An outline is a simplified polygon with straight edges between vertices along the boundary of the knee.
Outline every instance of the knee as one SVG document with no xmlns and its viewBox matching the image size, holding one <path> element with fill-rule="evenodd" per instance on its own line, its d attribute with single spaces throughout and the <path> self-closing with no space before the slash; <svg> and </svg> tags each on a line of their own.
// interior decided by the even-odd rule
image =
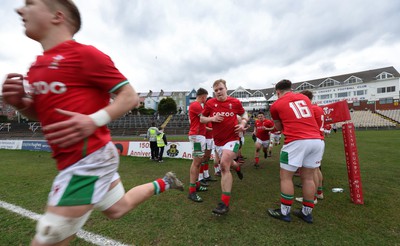
<svg viewBox="0 0 400 246">
<path fill-rule="evenodd" d="M 92 211 L 88 211 L 87 213 L 80 217 L 76 218 L 65 217 L 63 216 L 48 212 L 45 213 L 39 220 L 36 227 L 36 231 L 35 240 L 42 244 L 53 244 L 58 243 L 77 233 L 82 227 L 85 223 L 89 217 Z"/>
</svg>

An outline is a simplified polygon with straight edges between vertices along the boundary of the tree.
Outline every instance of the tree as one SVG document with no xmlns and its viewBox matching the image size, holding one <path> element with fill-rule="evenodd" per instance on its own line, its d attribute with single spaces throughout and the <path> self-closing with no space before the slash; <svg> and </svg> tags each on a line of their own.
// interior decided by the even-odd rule
<svg viewBox="0 0 400 246">
<path fill-rule="evenodd" d="M 177 105 L 173 98 L 167 97 L 169 98 L 164 98 L 159 102 L 158 107 L 158 111 L 160 115 L 176 114 L 177 112 Z"/>
<path fill-rule="evenodd" d="M 154 115 L 155 111 L 154 109 L 143 108 L 145 107 L 142 105 L 138 108 L 137 109 L 141 116 L 142 115 Z"/>
</svg>

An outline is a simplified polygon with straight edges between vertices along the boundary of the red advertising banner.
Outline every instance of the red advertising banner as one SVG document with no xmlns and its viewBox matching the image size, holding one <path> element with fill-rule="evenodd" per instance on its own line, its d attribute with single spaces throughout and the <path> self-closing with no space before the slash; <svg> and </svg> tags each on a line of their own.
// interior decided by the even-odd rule
<svg viewBox="0 0 400 246">
<path fill-rule="evenodd" d="M 329 104 L 322 106 L 322 108 L 324 112 L 325 118 L 325 122 L 330 124 L 340 122 L 351 120 L 350 112 L 348 108 L 347 102 L 348 101 L 345 100 L 330 104 Z"/>
<path fill-rule="evenodd" d="M 362 189 L 362 186 L 360 170 L 357 147 L 356 142 L 355 129 L 353 123 L 346 123 L 342 125 L 342 129 L 344 144 L 348 176 L 350 192 L 350 196 L 353 203 L 358 204 L 364 204 Z"/>
</svg>

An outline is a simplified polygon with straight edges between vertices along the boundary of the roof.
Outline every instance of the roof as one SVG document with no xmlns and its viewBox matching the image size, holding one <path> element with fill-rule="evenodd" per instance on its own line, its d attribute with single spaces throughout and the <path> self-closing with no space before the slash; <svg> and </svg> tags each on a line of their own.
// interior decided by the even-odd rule
<svg viewBox="0 0 400 246">
<path fill-rule="evenodd" d="M 320 78 L 318 79 L 304 81 L 300 82 L 292 83 L 292 88 L 295 89 L 304 83 L 307 83 L 312 85 L 316 87 L 323 82 L 328 79 L 332 79 L 338 81 L 342 86 L 344 81 L 353 76 L 360 78 L 364 82 L 369 82 L 378 80 L 376 77 L 382 73 L 384 72 L 392 74 L 395 77 L 400 77 L 400 75 L 398 71 L 392 66 L 388 67 L 387 67 L 364 71 L 352 73 L 333 76 Z"/>
</svg>

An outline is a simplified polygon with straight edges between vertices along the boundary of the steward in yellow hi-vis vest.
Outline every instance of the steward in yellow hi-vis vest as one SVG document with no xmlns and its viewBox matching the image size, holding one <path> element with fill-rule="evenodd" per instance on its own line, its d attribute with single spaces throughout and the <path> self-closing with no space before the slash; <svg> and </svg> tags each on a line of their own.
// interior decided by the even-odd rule
<svg viewBox="0 0 400 246">
<path fill-rule="evenodd" d="M 163 162 L 163 158 L 164 148 L 167 144 L 167 141 L 165 133 L 163 132 L 163 128 L 161 128 L 159 129 L 160 133 L 156 138 L 157 140 L 157 145 L 159 149 L 159 153 L 158 160 L 160 163 Z"/>
</svg>

